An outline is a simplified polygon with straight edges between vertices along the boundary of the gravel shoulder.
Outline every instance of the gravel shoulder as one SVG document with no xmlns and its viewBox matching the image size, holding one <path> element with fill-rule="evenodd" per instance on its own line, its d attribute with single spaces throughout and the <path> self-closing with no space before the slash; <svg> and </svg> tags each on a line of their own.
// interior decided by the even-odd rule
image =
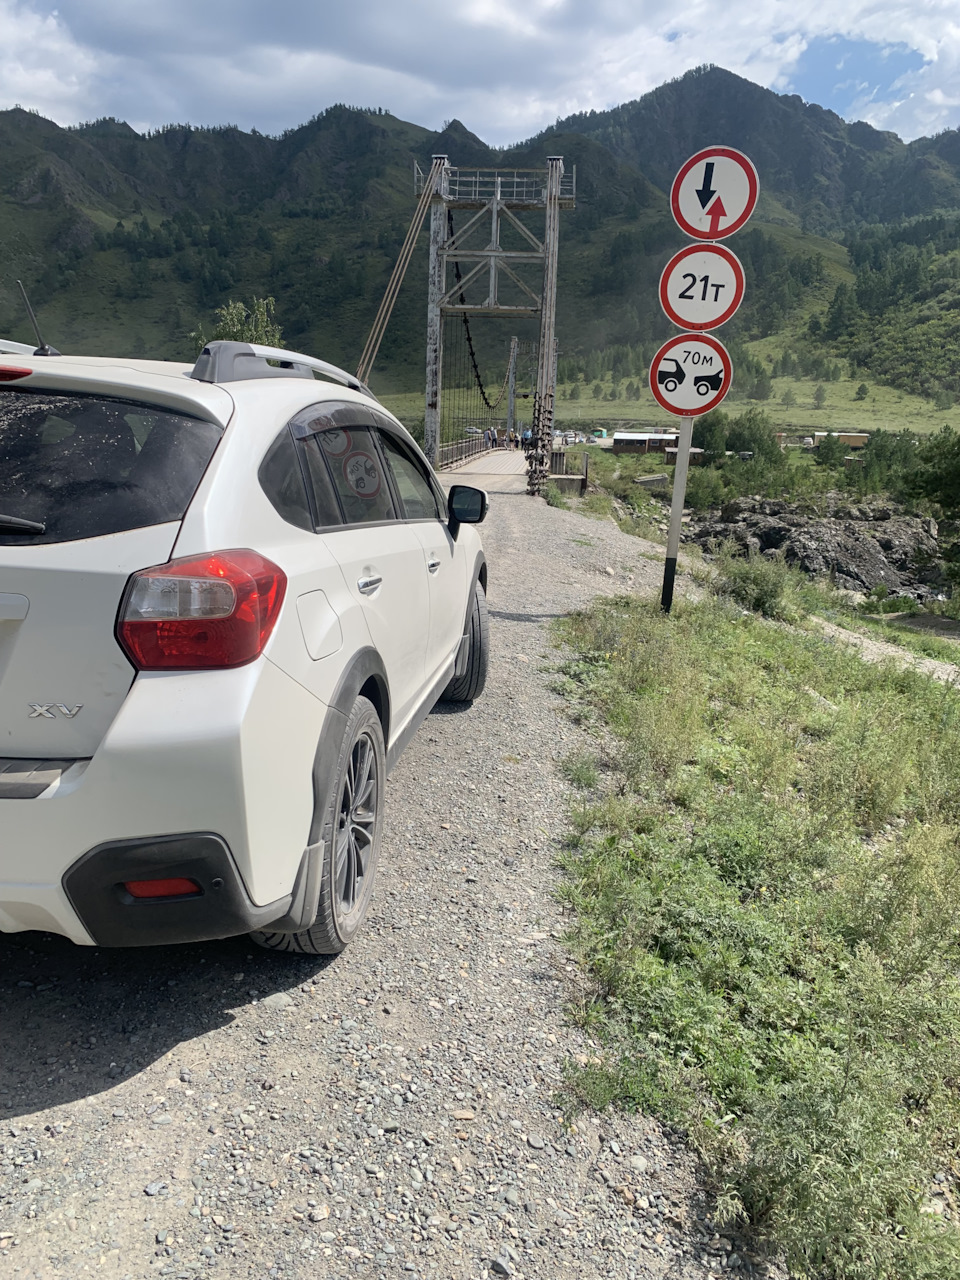
<svg viewBox="0 0 960 1280">
<path fill-rule="evenodd" d="M 117 952 L 81 949 L 44 934 L 0 935 L 0 1271 L 17 1280 L 102 1273 L 132 1280 L 154 1277 L 433 1277 L 437 1280 L 483 1280 L 487 1275 L 590 1280 L 667 1276 L 696 1280 L 739 1266 L 729 1241 L 711 1240 L 693 1158 L 650 1119 L 607 1114 L 564 1127 L 554 1096 L 568 1063 L 589 1059 L 597 1049 L 565 1020 L 564 1009 L 576 997 L 579 977 L 560 940 L 565 925 L 553 896 L 568 795 L 556 763 L 581 740 L 550 685 L 551 621 L 603 592 L 658 588 L 662 550 L 620 533 L 615 526 L 506 491 L 493 493 L 484 538 L 490 563 L 491 671 L 486 694 L 468 709 L 437 708 L 390 777 L 383 861 L 371 919 L 356 944 L 334 961 L 264 954 L 242 939 L 188 947 Z"/>
</svg>

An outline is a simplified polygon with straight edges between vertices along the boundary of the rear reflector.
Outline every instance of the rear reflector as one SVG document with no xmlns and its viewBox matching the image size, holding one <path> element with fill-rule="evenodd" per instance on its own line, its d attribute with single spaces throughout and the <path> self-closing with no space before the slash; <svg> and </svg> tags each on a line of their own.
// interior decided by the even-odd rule
<svg viewBox="0 0 960 1280">
<path fill-rule="evenodd" d="M 4 367 L 0 366 L 0 382 L 11 382 L 31 375 L 34 371 L 31 369 L 11 367 Z"/>
<path fill-rule="evenodd" d="M 196 896 L 202 893 L 200 885 L 192 879 L 179 877 L 171 878 L 124 882 L 124 887 L 131 896 L 138 899 L 152 899 L 173 897 Z"/>
<path fill-rule="evenodd" d="M 251 550 L 240 549 L 175 560 L 134 574 L 129 581 L 120 612 L 117 629 L 118 640 L 138 670 L 190 670 L 235 668 L 259 657 L 276 623 L 285 594 L 286 577 L 278 566 Z"/>
</svg>

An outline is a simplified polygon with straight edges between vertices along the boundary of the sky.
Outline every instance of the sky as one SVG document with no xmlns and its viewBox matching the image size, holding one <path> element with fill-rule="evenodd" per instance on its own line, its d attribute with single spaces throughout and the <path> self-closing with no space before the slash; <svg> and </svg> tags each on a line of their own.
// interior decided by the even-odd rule
<svg viewBox="0 0 960 1280">
<path fill-rule="evenodd" d="M 588 0 L 355 0 L 287 0 L 275 8 L 258 0 L 59 0 L 59 8 L 34 0 L 0 0 L 0 108 L 20 104 L 64 125 L 114 115 L 141 131 L 171 123 L 232 124 L 274 135 L 302 123 L 334 102 L 383 109 L 435 130 L 455 117 L 493 146 L 521 141 L 567 114 L 625 103 L 695 66 L 713 62 L 760 84 L 897 133 L 906 140 L 960 126 L 960 0 L 805 0 Z"/>
</svg>

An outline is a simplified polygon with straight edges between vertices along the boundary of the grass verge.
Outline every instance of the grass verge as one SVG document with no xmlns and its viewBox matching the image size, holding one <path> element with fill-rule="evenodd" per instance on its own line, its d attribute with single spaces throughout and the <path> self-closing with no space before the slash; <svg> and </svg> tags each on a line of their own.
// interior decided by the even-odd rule
<svg viewBox="0 0 960 1280">
<path fill-rule="evenodd" d="M 572 938 L 595 985 L 582 1019 L 605 1046 L 604 1065 L 570 1077 L 571 1099 L 643 1109 L 687 1130 L 712 1176 L 721 1218 L 749 1222 L 757 1238 L 784 1252 L 794 1275 L 842 1280 L 954 1280 L 960 1273 L 954 1173 L 960 1132 L 960 694 L 893 665 L 868 664 L 810 634 L 773 624 L 720 595 L 677 605 L 670 618 L 633 597 L 606 600 L 563 624 L 573 654 L 561 680 L 567 695 L 604 720 L 621 743 L 622 794 L 576 802 L 564 894 L 576 917 Z"/>
</svg>

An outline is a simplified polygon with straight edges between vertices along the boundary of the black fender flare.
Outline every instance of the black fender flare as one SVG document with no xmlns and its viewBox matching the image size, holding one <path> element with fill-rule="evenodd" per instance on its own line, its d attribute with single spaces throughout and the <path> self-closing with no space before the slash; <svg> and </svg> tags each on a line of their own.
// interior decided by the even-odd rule
<svg viewBox="0 0 960 1280">
<path fill-rule="evenodd" d="M 454 669 L 453 678 L 461 677 L 466 669 L 467 653 L 474 597 L 478 581 L 483 588 L 485 595 L 487 587 L 487 564 L 484 554 L 481 549 L 476 556 L 470 581 L 463 626 L 461 632 L 461 641 L 457 651 Z"/>
<path fill-rule="evenodd" d="M 315 754 L 312 770 L 314 801 L 308 844 L 302 857 L 293 888 L 290 908 L 286 915 L 269 926 L 273 932 L 296 932 L 310 927 L 315 922 L 327 845 L 332 836 L 332 830 L 324 828 L 324 817 L 328 810 L 340 753 L 343 744 L 348 718 L 358 696 L 366 688 L 379 715 L 386 744 L 388 739 L 390 719 L 390 697 L 385 668 L 377 650 L 368 646 L 358 651 L 343 672 L 328 705 Z"/>
</svg>

